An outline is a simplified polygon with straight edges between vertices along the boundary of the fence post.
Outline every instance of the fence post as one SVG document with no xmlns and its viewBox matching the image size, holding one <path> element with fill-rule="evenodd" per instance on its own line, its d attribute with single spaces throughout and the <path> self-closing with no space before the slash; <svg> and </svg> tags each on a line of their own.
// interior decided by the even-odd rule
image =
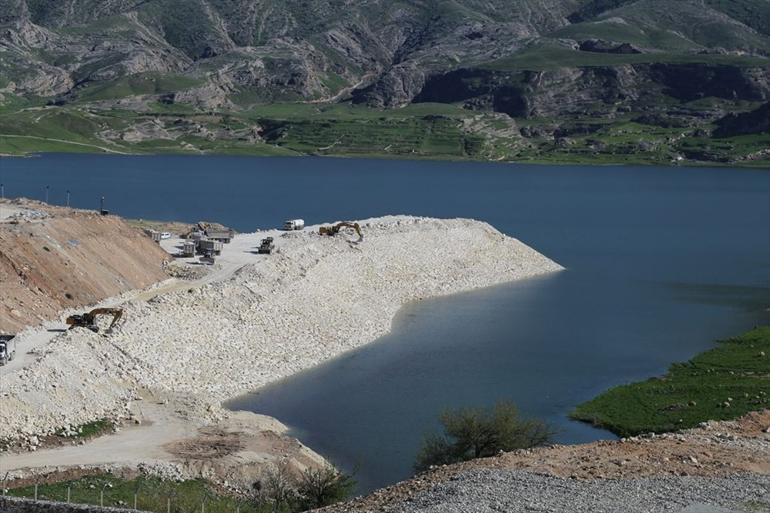
<svg viewBox="0 0 770 513">
<path fill-rule="evenodd" d="M 171 500 L 169 496 L 167 499 L 167 513 L 170 513 L 171 509 Z"/>
<path fill-rule="evenodd" d="M 38 486 L 37 482 L 34 486 L 34 500 L 37 501 L 38 499 Z"/>
<path fill-rule="evenodd" d="M 71 497 L 71 488 L 69 485 L 67 488 L 67 498 L 66 502 L 69 503 L 70 503 Z"/>
<path fill-rule="evenodd" d="M 135 493 L 133 497 L 133 509 L 136 510 L 137 510 L 137 493 Z"/>
<path fill-rule="evenodd" d="M 104 508 L 104 488 L 102 488 L 100 494 L 100 507 Z"/>
</svg>

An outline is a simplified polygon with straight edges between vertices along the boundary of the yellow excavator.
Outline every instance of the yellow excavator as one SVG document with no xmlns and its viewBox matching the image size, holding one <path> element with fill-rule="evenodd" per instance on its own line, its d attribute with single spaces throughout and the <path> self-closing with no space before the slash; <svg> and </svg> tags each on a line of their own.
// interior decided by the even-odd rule
<svg viewBox="0 0 770 513">
<path fill-rule="evenodd" d="M 106 332 L 109 333 L 121 318 L 123 314 L 123 310 L 118 308 L 98 308 L 88 312 L 77 315 L 73 315 L 67 318 L 66 323 L 71 327 L 68 329 L 81 328 L 85 328 L 97 333 L 99 332 L 99 328 L 96 322 L 96 318 L 101 315 L 112 315 L 113 319 Z"/>
<path fill-rule="evenodd" d="M 352 228 L 356 232 L 359 237 L 358 242 L 363 241 L 363 234 L 360 227 L 359 223 L 347 222 L 341 222 L 337 224 L 332 226 L 321 226 L 319 230 L 319 235 L 335 236 L 344 228 Z"/>
</svg>

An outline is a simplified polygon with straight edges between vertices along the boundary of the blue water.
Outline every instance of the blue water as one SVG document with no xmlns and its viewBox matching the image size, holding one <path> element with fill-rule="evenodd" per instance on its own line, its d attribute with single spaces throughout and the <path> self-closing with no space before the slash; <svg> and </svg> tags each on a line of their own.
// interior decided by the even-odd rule
<svg viewBox="0 0 770 513">
<path fill-rule="evenodd" d="M 100 196 L 106 196 L 107 208 L 128 217 L 190 221 L 217 220 L 242 231 L 275 226 L 287 218 L 303 218 L 312 223 L 396 213 L 481 219 L 529 244 L 569 268 L 566 273 L 409 305 L 400 312 L 390 335 L 369 346 L 233 402 L 233 406 L 273 415 L 290 425 L 304 442 L 357 474 L 362 491 L 408 477 L 423 434 L 436 428 L 437 413 L 448 407 L 491 404 L 500 398 L 514 401 L 524 414 L 543 417 L 559 429 L 558 441 L 572 443 L 610 437 L 608 433 L 568 420 L 566 414 L 577 404 L 614 385 L 662 373 L 671 362 L 685 359 L 713 345 L 713 341 L 770 321 L 770 170 L 634 167 L 549 166 L 312 158 L 140 157 L 49 155 L 30 159 L 0 159 L 0 180 L 7 196 L 43 198 L 48 184 L 51 202 L 63 203 L 66 189 L 71 189 L 73 206 L 98 209 Z"/>
</svg>

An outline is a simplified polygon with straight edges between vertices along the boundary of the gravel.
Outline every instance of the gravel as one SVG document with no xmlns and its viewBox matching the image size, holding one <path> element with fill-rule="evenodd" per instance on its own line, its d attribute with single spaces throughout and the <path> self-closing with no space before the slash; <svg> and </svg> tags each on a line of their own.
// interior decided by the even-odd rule
<svg viewBox="0 0 770 513">
<path fill-rule="evenodd" d="M 391 512 L 450 513 L 525 512 L 582 513 L 655 513 L 662 512 L 699 511 L 702 506 L 713 506 L 739 512 L 770 511 L 770 475 L 738 475 L 725 478 L 679 477 L 583 481 L 544 476 L 518 470 L 475 470 L 459 474 L 449 481 L 440 484 L 429 490 L 417 494 L 405 502 L 389 506 L 385 511 Z"/>
<path fill-rule="evenodd" d="M 33 364 L 0 380 L 0 439 L 49 433 L 70 425 L 77 425 L 103 417 L 114 418 L 126 413 L 129 401 L 143 389 L 185 400 L 185 409 L 192 415 L 222 416 L 221 402 L 312 366 L 370 342 L 388 332 L 394 315 L 404 303 L 433 296 L 445 295 L 560 270 L 560 266 L 520 242 L 501 234 L 485 223 L 468 220 L 446 220 L 393 216 L 362 221 L 366 240 L 355 245 L 355 236 L 322 237 L 311 231 L 287 233 L 277 239 L 278 253 L 267 257 L 242 249 L 258 245 L 263 233 L 240 235 L 225 249 L 241 268 L 227 279 L 195 289 L 182 289 L 148 301 L 125 304 L 124 322 L 108 337 L 77 329 L 56 338 Z"/>
</svg>

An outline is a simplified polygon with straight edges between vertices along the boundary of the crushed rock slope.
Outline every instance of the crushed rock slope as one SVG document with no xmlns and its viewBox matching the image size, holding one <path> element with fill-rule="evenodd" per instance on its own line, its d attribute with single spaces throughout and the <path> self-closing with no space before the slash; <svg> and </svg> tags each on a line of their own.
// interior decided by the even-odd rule
<svg viewBox="0 0 770 513">
<path fill-rule="evenodd" d="M 560 266 L 517 240 L 507 237 L 485 223 L 468 220 L 440 220 L 399 216 L 373 219 L 362 222 L 367 239 L 356 245 L 344 236 L 329 239 L 308 231 L 285 234 L 276 241 L 280 252 L 269 257 L 245 256 L 247 263 L 229 279 L 196 289 L 174 292 L 147 302 L 126 304 L 125 323 L 107 338 L 80 329 L 59 337 L 30 368 L 4 379 L 0 387 L 0 438 L 12 438 L 18 433 L 44 433 L 68 424 L 78 424 L 119 413 L 139 388 L 196 398 L 193 402 L 216 413 L 220 402 L 312 366 L 367 343 L 386 333 L 398 309 L 405 303 L 427 297 L 449 294 L 560 270 Z M 260 234 L 240 235 L 259 241 Z"/>
</svg>

